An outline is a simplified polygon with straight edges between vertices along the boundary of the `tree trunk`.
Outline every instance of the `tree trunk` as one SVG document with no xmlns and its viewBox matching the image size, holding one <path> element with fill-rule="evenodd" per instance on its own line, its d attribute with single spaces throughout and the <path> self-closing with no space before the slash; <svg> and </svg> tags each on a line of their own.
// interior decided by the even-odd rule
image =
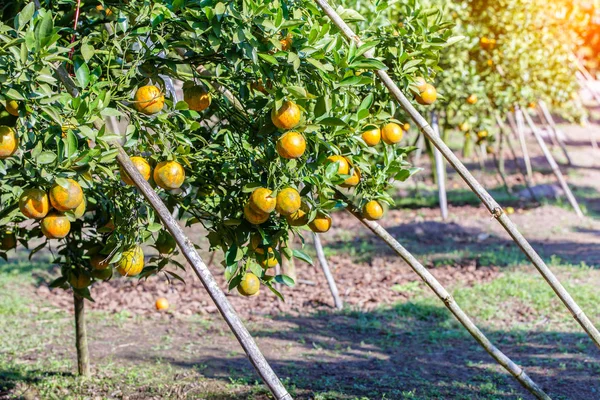
<svg viewBox="0 0 600 400">
<path fill-rule="evenodd" d="M 77 359 L 78 369 L 78 375 L 87 377 L 90 376 L 89 354 L 85 318 L 85 299 L 74 293 L 75 332 L 76 340 Z"/>
</svg>

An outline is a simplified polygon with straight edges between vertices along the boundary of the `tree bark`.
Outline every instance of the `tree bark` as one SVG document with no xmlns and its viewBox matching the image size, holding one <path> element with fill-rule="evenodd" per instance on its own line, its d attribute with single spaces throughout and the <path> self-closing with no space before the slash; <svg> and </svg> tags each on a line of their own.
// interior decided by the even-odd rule
<svg viewBox="0 0 600 400">
<path fill-rule="evenodd" d="M 88 346 L 85 316 L 85 299 L 74 293 L 73 295 L 74 299 L 75 329 L 76 346 L 77 356 L 78 373 L 80 376 L 89 377 L 90 375 L 89 351 Z"/>
</svg>

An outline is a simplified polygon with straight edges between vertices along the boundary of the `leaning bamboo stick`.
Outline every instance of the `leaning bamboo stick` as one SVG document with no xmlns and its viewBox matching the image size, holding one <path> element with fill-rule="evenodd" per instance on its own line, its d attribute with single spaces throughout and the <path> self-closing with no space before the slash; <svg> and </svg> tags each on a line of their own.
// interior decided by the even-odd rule
<svg viewBox="0 0 600 400">
<path fill-rule="evenodd" d="M 121 145 L 112 141 L 110 145 L 118 150 L 117 161 L 132 179 L 138 189 L 158 215 L 164 225 L 174 238 L 183 254 L 202 283 L 247 355 L 259 375 L 265 383 L 276 399 L 291 400 L 292 398 L 268 363 L 264 356 L 236 313 L 227 298 L 195 249 L 193 244 L 187 237 L 164 203 L 135 167 Z M 59 66 L 56 70 L 59 79 L 74 98 L 79 95 L 79 91 L 66 70 L 63 66 Z M 98 121 L 93 124 L 98 129 L 102 129 L 102 123 Z"/>
<path fill-rule="evenodd" d="M 543 100 L 539 100 L 538 104 L 542 112 L 542 114 L 547 123 L 548 126 L 562 151 L 565 156 L 568 165 L 573 165 L 571 158 L 569 154 L 565 143 L 562 139 L 559 131 L 552 116 Z"/>
<path fill-rule="evenodd" d="M 552 169 L 569 202 L 575 211 L 576 215 L 580 218 L 584 217 L 583 213 L 580 208 L 577 201 L 569 187 L 561 171 L 552 154 L 546 145 L 538 129 L 527 112 L 524 112 L 523 114 L 535 137 L 540 147 Z"/>
<path fill-rule="evenodd" d="M 519 383 L 539 399 L 550 399 L 550 397 L 534 382 L 529 377 L 522 368 L 517 365 L 507 356 L 492 344 L 490 340 L 478 328 L 447 291 L 431 273 L 406 249 L 397 241 L 382 227 L 376 222 L 367 220 L 363 217 L 359 209 L 354 206 L 341 192 L 336 191 L 336 196 L 348 204 L 347 210 L 358 219 L 369 229 L 388 244 L 414 271 L 431 289 L 445 305 L 448 309 L 463 326 L 486 351 L 493 358 L 520 382 Z"/>
<path fill-rule="evenodd" d="M 317 233 L 313 233 L 314 244 L 316 251 L 318 260 L 321 268 L 325 276 L 333 298 L 335 307 L 338 309 L 343 309 L 343 301 L 342 301 L 334 278 L 329 267 L 327 260 L 325 256 L 322 244 L 320 239 Z"/>
<path fill-rule="evenodd" d="M 600 348 L 600 333 L 566 290 L 530 244 L 518 230 L 516 226 L 504 212 L 500 206 L 472 175 L 442 140 L 437 137 L 428 123 L 405 96 L 387 73 L 383 70 L 376 70 L 377 74 L 392 96 L 399 102 L 401 106 L 411 117 L 424 134 L 440 151 L 452 166 L 480 199 L 489 211 L 500 223 L 538 270 L 595 344 Z M 315 0 L 331 20 L 344 34 L 348 39 L 354 41 L 359 47 L 364 43 L 343 20 L 329 5 L 326 0 Z M 375 58 L 373 49 L 364 52 L 364 57 Z"/>
<path fill-rule="evenodd" d="M 439 202 L 441 214 L 443 220 L 448 220 L 448 208 L 446 188 L 446 184 L 445 163 L 443 158 L 441 154 L 437 148 L 433 148 L 433 154 L 435 162 L 436 178 L 437 176 L 438 194 Z M 441 137 L 439 133 L 439 126 L 437 113 L 433 112 L 431 116 L 432 122 L 433 130 L 437 137 Z"/>
<path fill-rule="evenodd" d="M 524 126 L 522 115 L 518 106 L 515 109 L 514 117 L 512 113 L 508 113 L 508 117 L 509 123 L 516 133 L 518 139 L 520 144 L 526 169 L 527 176 L 530 182 L 533 183 L 533 176 L 532 167 L 529 155 L 527 144 L 525 139 Z"/>
</svg>

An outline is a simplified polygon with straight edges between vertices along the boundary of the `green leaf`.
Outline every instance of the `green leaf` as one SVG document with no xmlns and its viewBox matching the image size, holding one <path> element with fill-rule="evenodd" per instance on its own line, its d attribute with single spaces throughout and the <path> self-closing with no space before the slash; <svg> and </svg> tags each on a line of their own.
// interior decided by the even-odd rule
<svg viewBox="0 0 600 400">
<path fill-rule="evenodd" d="M 31 2 L 25 6 L 17 16 L 16 19 L 15 29 L 20 30 L 32 19 L 35 11 L 35 6 L 34 2 Z"/>
<path fill-rule="evenodd" d="M 87 43 L 81 46 L 81 53 L 85 62 L 87 62 L 94 56 L 95 52 L 95 50 L 93 46 Z"/>
<path fill-rule="evenodd" d="M 275 282 L 283 284 L 289 287 L 294 287 L 295 285 L 295 281 L 290 277 L 286 275 L 277 275 L 274 280 L 275 280 Z"/>
<path fill-rule="evenodd" d="M 87 87 L 90 81 L 90 73 L 89 69 L 87 65 L 81 58 L 78 57 L 74 59 L 75 74 L 80 87 L 83 88 Z"/>
<path fill-rule="evenodd" d="M 258 56 L 269 63 L 275 65 L 279 65 L 278 62 L 276 58 L 268 54 L 264 53 L 258 53 Z"/>
<path fill-rule="evenodd" d="M 293 255 L 294 257 L 306 262 L 307 263 L 311 265 L 314 265 L 312 258 L 306 253 L 303 251 L 298 249 L 294 249 L 293 251 Z"/>
<path fill-rule="evenodd" d="M 58 156 L 54 153 L 49 151 L 45 151 L 40 154 L 36 159 L 39 164 L 49 164 L 55 161 L 57 157 Z"/>
</svg>

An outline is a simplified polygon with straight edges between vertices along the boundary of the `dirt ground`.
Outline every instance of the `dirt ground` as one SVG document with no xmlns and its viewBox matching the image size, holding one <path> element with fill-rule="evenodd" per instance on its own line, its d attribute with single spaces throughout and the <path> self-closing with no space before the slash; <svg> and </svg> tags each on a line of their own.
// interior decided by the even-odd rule
<svg viewBox="0 0 600 400">
<path fill-rule="evenodd" d="M 346 309 L 336 312 L 320 266 L 296 262 L 298 286 L 284 289 L 285 303 L 263 288 L 259 297 L 244 298 L 232 291 L 228 298 L 247 324 L 265 355 L 298 399 L 373 398 L 531 399 L 458 325 L 437 299 L 431 297 L 410 267 L 348 213 L 336 213 L 331 231 L 321 237 Z M 400 207 L 388 211 L 381 224 L 422 262 L 475 316 L 475 320 L 501 349 L 527 369 L 529 375 L 556 399 L 600 399 L 600 353 L 582 333 L 555 299 L 551 305 L 526 303 L 529 282 L 532 294 L 544 284 L 503 229 L 473 197 L 457 175 L 448 169 L 450 216 L 446 222 L 441 219 L 437 207 L 424 208 L 410 202 L 415 198 L 431 199 L 433 187 L 424 170 L 419 187 L 410 182 L 397 187 Z M 176 369 L 174 380 L 168 388 L 151 384 L 128 390 L 126 381 L 112 394 L 89 382 L 77 386 L 80 398 L 201 398 L 222 399 L 267 398 L 255 385 L 258 378 L 197 278 L 187 272 L 185 284 L 157 276 L 144 281 L 117 279 L 92 287 L 95 303 L 88 303 L 93 317 L 89 330 L 92 357 L 97 365 L 141 365 L 159 363 Z M 561 196 L 554 177 L 534 142 L 530 140 L 536 192 L 542 204 L 504 192 L 489 160 L 483 173 L 476 161 L 468 165 L 504 206 L 516 209 L 511 217 L 543 258 L 568 282 L 570 290 L 599 286 L 600 276 L 595 270 L 600 266 L 600 151 L 589 146 L 590 131 L 600 142 L 600 125 L 588 129 L 564 125 L 569 150 L 576 166 L 560 165 L 587 215 L 580 221 Z M 73 307 L 71 293 L 47 289 L 48 273 L 33 272 L 39 283 L 21 292 L 31 298 L 31 315 L 39 315 Z M 67 342 L 49 343 L 46 349 L 56 357 L 72 358 L 70 332 L 58 335 Z M 496 293 L 515 276 L 524 277 L 516 294 Z M 511 160 L 506 161 L 509 185 L 524 185 Z M 164 295 L 172 306 L 166 314 L 154 311 L 154 300 Z M 222 288 L 226 288 L 218 256 L 210 267 Z M 197 245 L 207 248 L 201 231 L 188 231 Z M 600 304 L 587 312 L 592 320 L 600 323 Z M 12 384 L 13 389 L 3 392 L 10 398 L 20 386 Z M 560 162 L 564 160 L 559 149 L 553 150 Z M 591 267 L 587 273 L 576 269 Z M 99 375 L 108 373 L 99 367 Z"/>
</svg>

